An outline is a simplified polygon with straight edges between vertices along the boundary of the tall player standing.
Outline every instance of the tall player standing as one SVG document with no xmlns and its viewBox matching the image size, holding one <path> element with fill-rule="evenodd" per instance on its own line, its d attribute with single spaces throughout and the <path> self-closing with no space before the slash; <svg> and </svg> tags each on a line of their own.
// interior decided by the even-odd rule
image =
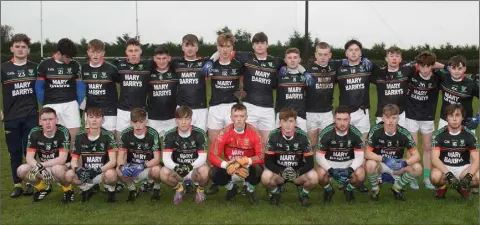
<svg viewBox="0 0 480 225">
<path fill-rule="evenodd" d="M 37 97 L 39 103 L 46 107 L 52 108 L 56 111 L 58 122 L 69 129 L 70 137 L 74 137 L 79 130 L 81 125 L 79 107 L 85 96 L 85 85 L 81 78 L 81 68 L 79 63 L 71 58 L 76 56 L 78 51 L 74 42 L 67 38 L 61 38 L 57 44 L 57 51 L 53 56 L 42 61 L 38 66 L 37 72 L 38 76 L 35 85 L 35 90 Z"/>
<path fill-rule="evenodd" d="M 206 74 L 201 70 L 206 60 L 198 57 L 197 56 L 199 42 L 198 37 L 192 34 L 187 34 L 182 39 L 182 49 L 184 53 L 184 57 L 177 57 L 172 59 L 172 65 L 175 73 L 178 73 L 179 79 L 177 99 L 177 106 L 188 106 L 193 110 L 192 121 L 192 125 L 194 125 L 205 131 L 206 129 L 208 113 L 206 91 Z"/>
<path fill-rule="evenodd" d="M 238 60 L 230 58 L 232 53 L 235 40 L 235 37 L 231 34 L 220 34 L 217 39 L 217 50 L 219 53 L 219 60 L 214 62 L 210 70 L 210 75 L 212 83 L 211 88 L 212 88 L 211 97 L 209 104 L 208 123 L 208 136 L 211 144 L 213 143 L 221 129 L 222 129 L 231 123 L 230 115 L 231 113 L 231 107 L 235 104 L 239 102 L 239 98 L 235 96 L 240 87 L 240 78 L 243 74 L 243 65 Z"/>
<path fill-rule="evenodd" d="M 435 54 L 426 51 L 421 53 L 416 57 L 416 61 L 419 71 L 409 78 L 409 86 L 407 94 L 406 121 L 405 127 L 412 135 L 416 143 L 418 143 L 417 133 L 419 130 L 422 135 L 422 144 L 423 158 L 424 176 L 423 183 L 426 188 L 433 190 L 434 188 L 430 181 L 430 175 L 431 161 L 430 157 L 431 149 L 431 140 L 434 129 L 434 123 L 436 107 L 441 80 L 444 75 L 441 71 L 432 71 L 436 60 Z"/>
<path fill-rule="evenodd" d="M 27 182 L 25 193 L 22 187 L 22 181 L 17 175 L 17 168 L 22 164 L 23 158 L 26 152 L 29 131 L 38 124 L 38 108 L 33 87 L 36 79 L 37 64 L 30 62 L 27 58 L 29 53 L 30 39 L 26 34 L 15 34 L 11 39 L 11 46 L 10 51 L 14 54 L 11 60 L 2 64 L 1 69 L 1 75 L 3 103 L 3 110 L 0 111 L 2 120 L 4 123 L 5 137 L 10 157 L 11 174 L 13 179 L 14 187 L 10 197 L 17 197 L 21 195 L 33 195 L 33 186 Z"/>
<path fill-rule="evenodd" d="M 87 54 L 89 58 L 88 62 L 82 65 L 82 79 L 86 85 L 86 110 L 91 107 L 101 108 L 103 115 L 103 122 L 102 127 L 108 131 L 115 132 L 117 119 L 117 107 L 118 97 L 116 83 L 119 82 L 120 75 L 116 67 L 108 62 L 104 61 L 105 49 L 105 45 L 101 40 L 93 39 L 88 43 Z"/>
</svg>

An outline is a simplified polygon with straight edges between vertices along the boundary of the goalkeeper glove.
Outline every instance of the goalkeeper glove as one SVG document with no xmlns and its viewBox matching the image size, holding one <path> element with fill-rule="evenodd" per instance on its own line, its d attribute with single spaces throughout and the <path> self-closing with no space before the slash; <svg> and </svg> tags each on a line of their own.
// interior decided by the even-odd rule
<svg viewBox="0 0 480 225">
<path fill-rule="evenodd" d="M 238 167 L 239 168 L 241 165 L 236 161 L 232 161 L 228 163 L 226 169 L 228 174 L 230 175 L 234 174 Z"/>
<path fill-rule="evenodd" d="M 398 170 L 402 168 L 397 168 L 401 166 L 397 164 L 395 159 L 391 158 L 383 157 L 382 160 L 382 162 L 386 164 L 386 166 L 393 170 Z"/>
<path fill-rule="evenodd" d="M 88 183 L 90 180 L 90 174 L 87 169 L 86 169 L 82 167 L 79 167 L 75 169 L 75 173 L 80 181 L 83 183 Z"/>
<path fill-rule="evenodd" d="M 473 175 L 471 173 L 467 173 L 459 182 L 459 184 L 461 187 L 468 188 L 470 185 L 473 178 Z"/>
<path fill-rule="evenodd" d="M 362 56 L 361 59 L 361 64 L 365 70 L 370 71 L 371 71 L 371 70 L 373 66 L 372 62 L 367 59 L 367 57 Z"/>
<path fill-rule="evenodd" d="M 206 77 L 207 75 L 207 77 L 212 75 L 212 71 L 213 65 L 214 65 L 212 61 L 206 61 L 203 67 L 202 68 L 202 72 Z"/>
<path fill-rule="evenodd" d="M 478 127 L 480 119 L 480 114 L 477 114 L 475 117 L 471 118 L 465 118 L 462 123 L 464 126 L 471 130 L 475 130 Z"/>
<path fill-rule="evenodd" d="M 285 181 L 289 181 L 293 182 L 297 177 L 298 176 L 297 171 L 295 171 L 292 167 L 288 167 L 284 169 L 281 174 L 282 178 L 284 178 Z"/>
<path fill-rule="evenodd" d="M 94 178 L 102 173 L 101 167 L 96 167 L 98 168 L 89 168 L 88 171 L 90 173 L 90 177 L 93 179 Z"/>
<path fill-rule="evenodd" d="M 132 177 L 133 172 L 130 168 L 130 163 L 125 163 L 127 164 L 120 165 L 119 169 L 123 176 L 128 177 Z"/>
<path fill-rule="evenodd" d="M 40 171 L 45 170 L 45 167 L 39 162 L 37 162 L 35 167 L 29 172 L 27 176 L 28 180 L 31 180 L 32 181 L 36 179 L 37 175 Z"/>
<path fill-rule="evenodd" d="M 339 176 L 340 175 L 338 170 L 333 168 L 330 168 L 328 171 L 330 177 L 335 178 L 333 179 L 337 179 Z"/>
<path fill-rule="evenodd" d="M 448 183 L 449 187 L 454 188 L 456 188 L 458 184 L 459 180 L 456 178 L 452 172 L 448 172 L 444 175 L 446 175 L 446 179 Z"/>
<path fill-rule="evenodd" d="M 237 158 L 236 161 L 237 162 L 242 166 L 245 166 L 249 164 L 249 158 L 247 157 L 243 157 L 241 158 Z"/>
<path fill-rule="evenodd" d="M 245 179 L 249 176 L 249 172 L 248 168 L 244 167 L 240 167 L 236 170 L 236 174 L 240 177 L 244 179 Z"/>
<path fill-rule="evenodd" d="M 44 169 L 40 171 L 40 175 L 41 175 L 44 182 L 49 185 L 53 183 L 55 180 L 55 179 L 49 170 Z"/>
<path fill-rule="evenodd" d="M 348 177 L 351 177 L 354 172 L 354 169 L 352 167 L 348 167 L 347 169 L 348 175 Z"/>
<path fill-rule="evenodd" d="M 130 169 L 132 172 L 132 173 L 131 177 L 135 177 L 139 174 L 146 168 L 147 168 L 147 164 L 146 166 L 145 162 L 139 162 L 135 163 L 131 163 L 130 165 Z"/>
</svg>

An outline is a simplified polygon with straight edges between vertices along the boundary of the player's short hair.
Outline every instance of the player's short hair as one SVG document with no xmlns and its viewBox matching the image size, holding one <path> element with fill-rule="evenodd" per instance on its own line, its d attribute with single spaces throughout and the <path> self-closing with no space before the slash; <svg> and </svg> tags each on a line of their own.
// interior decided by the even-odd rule
<svg viewBox="0 0 480 225">
<path fill-rule="evenodd" d="M 182 39 L 182 44 L 192 45 L 200 43 L 199 42 L 199 40 L 197 36 L 193 34 L 189 34 L 185 35 Z"/>
<path fill-rule="evenodd" d="M 231 112 L 240 111 L 247 111 L 247 110 L 246 106 L 240 103 L 238 103 L 234 104 L 231 108 Z"/>
<path fill-rule="evenodd" d="M 130 116 L 130 120 L 135 123 L 136 122 L 141 122 L 146 120 L 147 118 L 147 113 L 145 109 L 141 108 L 135 108 L 131 110 Z"/>
<path fill-rule="evenodd" d="M 388 56 L 391 52 L 391 54 L 395 54 L 402 55 L 402 51 L 403 53 L 402 49 L 396 46 L 393 46 L 389 47 L 386 51 L 386 55 Z"/>
<path fill-rule="evenodd" d="M 30 42 L 31 40 L 27 35 L 22 33 L 18 33 L 18 34 L 13 35 L 11 39 L 11 43 L 13 47 L 14 43 L 21 42 L 25 43 L 29 48 L 31 42 Z"/>
<path fill-rule="evenodd" d="M 399 115 L 399 113 L 400 111 L 398 106 L 394 104 L 387 104 L 383 107 L 382 111 L 382 115 L 384 115 L 388 117 L 395 115 Z"/>
<path fill-rule="evenodd" d="M 360 48 L 361 51 L 362 49 L 362 44 L 357 40 L 354 39 L 347 41 L 344 47 L 346 51 L 350 46 L 355 44 L 356 45 Z"/>
<path fill-rule="evenodd" d="M 167 46 L 165 45 L 161 45 L 157 47 L 154 52 L 154 56 L 159 55 L 160 55 L 164 54 L 169 55 L 169 50 Z"/>
<path fill-rule="evenodd" d="M 300 50 L 297 48 L 288 48 L 285 53 L 285 55 L 287 55 L 291 53 L 295 53 L 299 55 L 300 55 Z"/>
<path fill-rule="evenodd" d="M 77 55 L 78 51 L 76 44 L 71 40 L 67 38 L 63 38 L 59 40 L 57 44 L 57 51 L 61 53 L 60 54 L 71 58 L 75 57 Z"/>
<path fill-rule="evenodd" d="M 457 55 L 455 56 L 454 56 L 449 59 L 448 66 L 453 67 L 459 67 L 461 66 L 466 67 L 466 61 L 467 63 L 466 57 L 465 57 L 462 55 Z"/>
<path fill-rule="evenodd" d="M 417 55 L 415 59 L 417 64 L 421 65 L 422 66 L 432 66 L 435 64 L 436 60 L 436 56 L 433 52 L 429 51 L 424 51 Z"/>
<path fill-rule="evenodd" d="M 137 46 L 141 47 L 141 45 L 140 41 L 134 38 L 129 38 L 131 39 L 127 40 L 125 47 L 127 47 L 131 45 Z"/>
<path fill-rule="evenodd" d="M 255 43 L 264 42 L 268 43 L 268 37 L 264 32 L 260 32 L 255 34 L 254 35 L 252 38 L 252 43 Z"/>
<path fill-rule="evenodd" d="M 462 105 L 460 104 L 448 104 L 450 105 L 446 106 L 445 111 L 444 111 L 446 116 L 451 115 L 453 115 L 454 114 L 456 110 L 460 110 L 460 112 L 463 118 L 464 116 L 465 118 L 465 111 Z"/>
<path fill-rule="evenodd" d="M 342 113 L 346 113 L 350 115 L 351 112 L 349 111 L 351 111 L 348 106 L 344 105 L 340 105 L 335 109 L 334 114 L 334 115 Z"/>
<path fill-rule="evenodd" d="M 191 108 L 187 106 L 179 106 L 181 107 L 177 108 L 174 115 L 176 119 L 187 118 L 191 118 L 193 114 L 193 112 Z"/>
<path fill-rule="evenodd" d="M 331 52 L 331 47 L 328 43 L 324 42 L 319 42 L 315 45 L 315 49 L 329 49 Z"/>
<path fill-rule="evenodd" d="M 297 113 L 293 108 L 289 108 L 285 107 L 286 108 L 282 108 L 279 113 L 279 120 L 288 120 L 290 118 L 294 118 L 296 121 L 297 117 Z"/>
<path fill-rule="evenodd" d="M 86 115 L 88 116 L 92 115 L 96 117 L 104 117 L 104 113 L 102 109 L 98 107 L 88 107 L 86 110 Z"/>
<path fill-rule="evenodd" d="M 89 41 L 88 45 L 87 50 L 100 51 L 105 51 L 105 46 L 104 42 L 100 41 L 102 40 L 97 39 L 93 39 Z"/>
<path fill-rule="evenodd" d="M 40 116 L 40 117 L 44 114 L 48 113 L 52 113 L 56 116 L 54 117 L 58 116 L 56 115 L 56 111 L 52 108 L 48 107 L 44 107 L 44 109 L 43 107 L 39 114 Z"/>
<path fill-rule="evenodd" d="M 234 45 L 235 41 L 236 41 L 235 36 L 230 33 L 222 33 L 217 37 L 216 44 L 221 46 L 224 45 L 229 42 L 233 45 Z"/>
</svg>

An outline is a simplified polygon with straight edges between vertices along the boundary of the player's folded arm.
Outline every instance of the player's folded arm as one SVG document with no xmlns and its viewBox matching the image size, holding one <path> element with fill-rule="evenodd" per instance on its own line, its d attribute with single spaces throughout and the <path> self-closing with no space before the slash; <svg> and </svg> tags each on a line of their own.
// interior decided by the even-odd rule
<svg viewBox="0 0 480 225">
<path fill-rule="evenodd" d="M 171 170 L 172 170 L 179 165 L 175 163 L 172 159 L 173 149 L 167 148 L 169 149 L 163 149 L 162 156 L 163 162 L 165 167 Z"/>
<path fill-rule="evenodd" d="M 284 168 L 276 163 L 276 153 L 273 151 L 267 150 L 265 153 L 265 166 L 266 168 L 274 173 L 279 174 L 281 174 Z"/>
<path fill-rule="evenodd" d="M 207 154 L 205 150 L 207 147 L 207 137 L 205 133 L 203 132 L 199 132 L 197 135 L 196 139 L 197 145 L 196 143 L 197 148 L 196 150 L 198 155 L 197 159 L 190 165 L 192 165 L 194 169 L 198 168 L 206 164 L 207 158 Z"/>
<path fill-rule="evenodd" d="M 331 167 L 331 166 L 326 159 L 325 154 L 326 156 L 326 148 L 322 148 L 322 150 L 317 150 L 315 154 L 315 156 L 317 163 L 321 166 L 319 167 L 323 168 L 323 169 L 328 171 Z"/>
<path fill-rule="evenodd" d="M 298 175 L 300 176 L 308 172 L 314 168 L 314 160 L 313 156 L 311 152 L 307 152 L 309 153 L 304 153 L 304 156 L 305 162 L 304 166 L 299 169 L 298 171 Z"/>
</svg>

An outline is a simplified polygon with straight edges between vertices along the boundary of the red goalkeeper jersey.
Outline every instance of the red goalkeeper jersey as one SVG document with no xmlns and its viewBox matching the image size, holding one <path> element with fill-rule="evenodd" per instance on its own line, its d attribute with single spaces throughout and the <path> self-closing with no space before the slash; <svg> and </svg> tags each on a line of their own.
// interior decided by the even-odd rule
<svg viewBox="0 0 480 225">
<path fill-rule="evenodd" d="M 231 161 L 237 159 L 235 158 L 250 157 L 252 165 L 260 164 L 264 164 L 264 158 L 263 153 L 261 147 L 262 146 L 261 139 L 259 132 L 256 128 L 251 125 L 247 123 L 244 131 L 242 134 L 238 134 L 234 129 L 233 123 L 232 123 L 220 131 L 219 135 L 215 141 L 211 146 L 209 153 L 209 159 L 212 165 L 220 168 L 223 161 Z"/>
</svg>

